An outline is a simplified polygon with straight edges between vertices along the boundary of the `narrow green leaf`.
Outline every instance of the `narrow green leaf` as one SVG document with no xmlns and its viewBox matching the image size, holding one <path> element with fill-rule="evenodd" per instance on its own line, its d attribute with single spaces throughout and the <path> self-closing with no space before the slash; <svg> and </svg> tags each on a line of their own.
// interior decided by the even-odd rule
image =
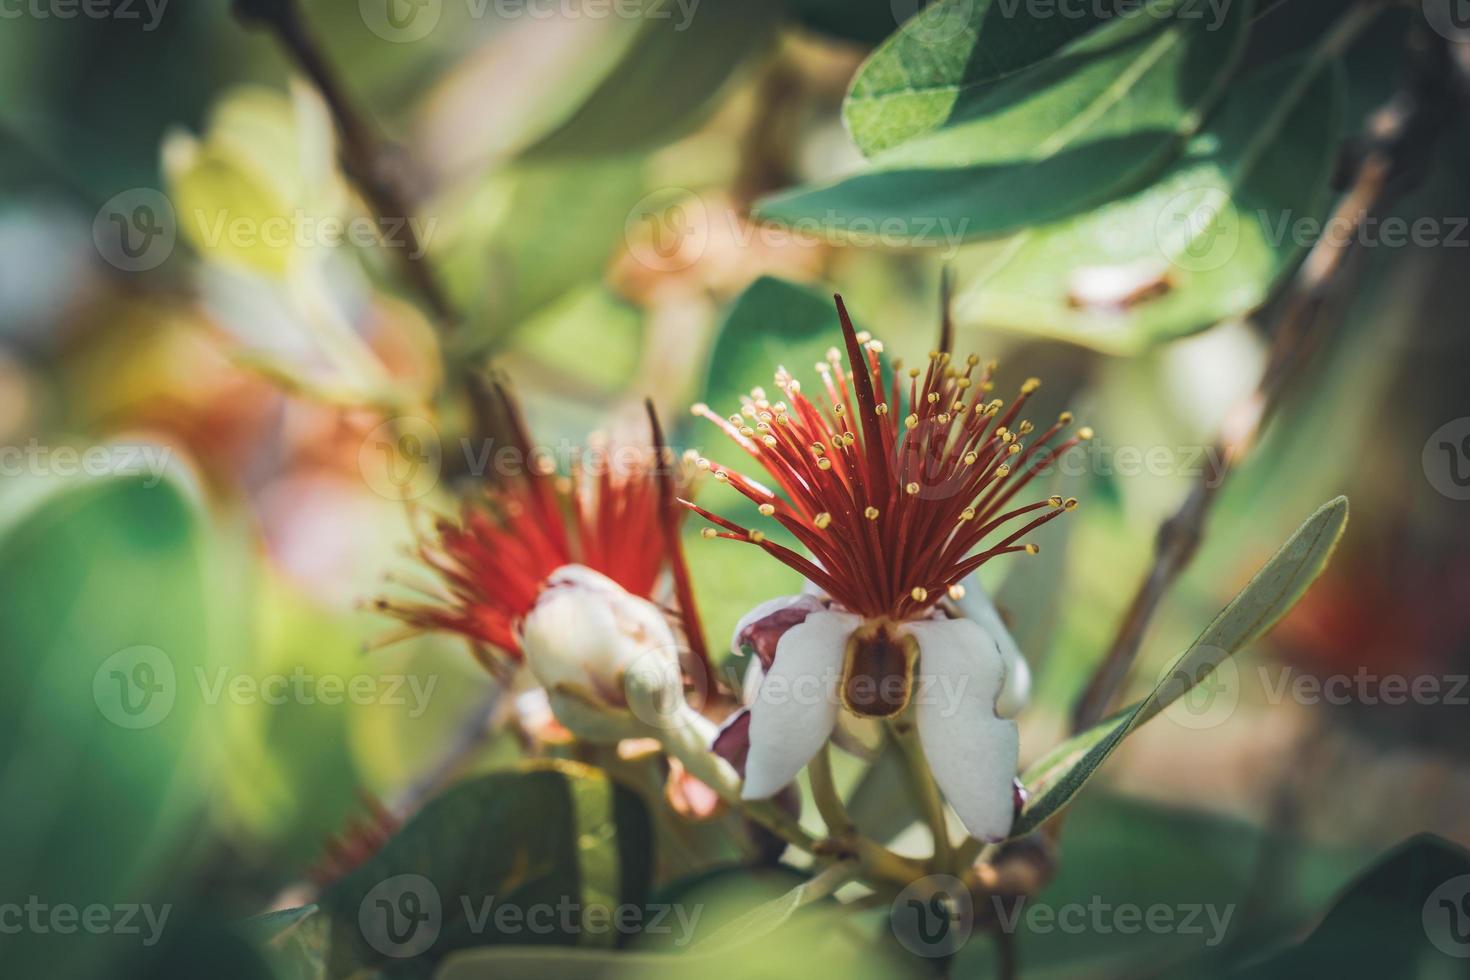
<svg viewBox="0 0 1470 980">
<path fill-rule="evenodd" d="M 843 106 L 843 119 L 855 143 L 865 156 L 872 156 L 944 124 L 956 109 L 985 88 L 1041 61 L 1102 22 L 1112 12 L 1100 4 L 1077 11 L 1078 16 L 1033 17 L 1017 7 L 1021 0 L 942 0 L 921 9 L 875 50 L 858 70 Z"/>
<path fill-rule="evenodd" d="M 961 294 L 956 313 L 962 322 L 1052 336 L 1113 352 L 1135 352 L 1246 313 L 1262 303 L 1303 250 L 1330 200 L 1329 176 L 1339 137 L 1345 88 L 1338 68 L 1299 58 L 1266 68 L 1239 82 L 1179 160 L 1146 189 L 1078 217 L 1021 232 L 1002 258 Z"/>
<path fill-rule="evenodd" d="M 776 5 L 772 0 L 709 0 L 693 6 L 676 0 L 649 0 L 634 40 L 617 64 L 565 122 L 524 151 L 523 156 L 537 159 L 608 154 L 647 148 L 673 137 L 693 124 L 739 67 L 770 40 L 774 33 Z"/>
<path fill-rule="evenodd" d="M 1338 497 L 1319 508 L 1285 543 L 1162 676 L 1161 681 L 1147 697 L 1091 729 L 1065 741 L 1028 769 L 1022 778 L 1030 799 L 1012 831 L 1013 837 L 1027 834 L 1068 803 L 1126 736 L 1183 696 L 1235 652 L 1264 635 L 1289 611 L 1324 568 L 1347 523 L 1348 505 L 1346 498 Z"/>
<path fill-rule="evenodd" d="M 1243 43 L 1250 3 L 1230 3 L 1215 24 L 1206 0 L 1153 0 L 1144 7 L 1112 20 L 1041 61 L 955 105 L 945 125 L 878 154 L 858 174 L 760 201 L 756 212 L 765 219 L 821 229 L 834 238 L 859 242 L 872 238 L 881 244 L 954 245 L 962 240 L 1004 234 L 1030 224 L 1057 219 L 1102 202 L 1163 166 L 1195 131 L 1220 94 Z"/>
</svg>

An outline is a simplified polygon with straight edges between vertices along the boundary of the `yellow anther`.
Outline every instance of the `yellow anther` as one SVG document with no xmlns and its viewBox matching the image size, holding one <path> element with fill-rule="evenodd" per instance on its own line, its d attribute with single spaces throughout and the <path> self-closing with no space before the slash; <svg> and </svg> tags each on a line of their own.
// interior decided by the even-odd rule
<svg viewBox="0 0 1470 980">
<path fill-rule="evenodd" d="M 768 517 L 774 515 L 775 511 L 774 505 L 767 503 L 763 503 L 758 506 L 759 513 Z"/>
<path fill-rule="evenodd" d="M 718 536 L 718 532 L 713 528 L 706 527 L 706 528 L 701 529 L 700 533 L 703 538 L 708 539 L 713 539 Z"/>
<path fill-rule="evenodd" d="M 959 518 L 960 521 L 969 521 L 974 519 L 976 515 L 976 510 L 972 507 L 967 507 L 962 512 Z"/>
<path fill-rule="evenodd" d="M 864 515 L 869 521 L 877 520 L 880 514 L 879 509 L 873 506 L 869 506 L 864 510 Z"/>
<path fill-rule="evenodd" d="M 720 470 L 713 473 L 715 479 L 722 482 L 727 481 L 729 477 L 727 471 Z"/>
<path fill-rule="evenodd" d="M 814 524 L 819 529 L 826 529 L 830 524 L 832 519 L 830 513 L 826 512 L 821 512 L 814 516 Z"/>
<path fill-rule="evenodd" d="M 905 485 L 905 490 L 908 495 L 917 495 L 920 490 L 920 485 L 915 482 L 910 482 Z"/>
<path fill-rule="evenodd" d="M 1026 435 L 1034 431 L 1034 425 L 1028 420 L 1023 420 L 1019 425 L 1018 430 L 1021 435 Z"/>
<path fill-rule="evenodd" d="M 1066 510 L 1071 510 L 1076 508 L 1078 504 L 1077 498 L 1068 498 L 1063 505 Z"/>
<path fill-rule="evenodd" d="M 1004 478 L 1010 475 L 1011 469 L 1010 464 L 1001 464 L 996 468 L 995 475 L 999 478 Z"/>
<path fill-rule="evenodd" d="M 754 543 L 762 543 L 765 539 L 765 535 L 761 532 L 757 530 L 753 530 L 749 532 L 749 540 Z"/>
<path fill-rule="evenodd" d="M 691 406 L 691 414 L 698 416 L 704 416 L 710 412 L 709 406 L 706 403 L 700 402 Z"/>
<path fill-rule="evenodd" d="M 825 457 L 820 457 L 817 462 L 818 469 L 825 471 L 830 469 L 832 465 L 831 460 Z"/>
<path fill-rule="evenodd" d="M 966 591 L 963 585 L 957 583 L 949 586 L 947 592 L 951 599 L 957 601 L 963 598 L 966 593 Z"/>
<path fill-rule="evenodd" d="M 1024 381 L 1020 388 L 1021 393 L 1029 395 L 1041 386 L 1041 380 L 1032 376 Z"/>
<path fill-rule="evenodd" d="M 769 435 L 765 435 L 762 439 L 763 444 L 770 448 L 774 448 L 778 442 L 774 436 Z"/>
<path fill-rule="evenodd" d="M 825 452 L 825 448 L 821 442 L 814 442 L 811 446 L 811 450 L 813 454 L 820 456 Z"/>
<path fill-rule="evenodd" d="M 875 414 L 879 416 L 885 416 L 888 412 L 888 406 L 886 402 L 880 402 L 875 405 Z"/>
<path fill-rule="evenodd" d="M 1032 555 L 1038 554 L 1040 550 L 1039 545 L 1032 543 L 1025 544 L 1025 550 L 1027 554 Z"/>
<path fill-rule="evenodd" d="M 1063 411 L 1058 417 L 1058 423 L 1062 425 L 1067 425 L 1071 423 L 1074 417 L 1072 412 L 1068 411 Z"/>
<path fill-rule="evenodd" d="M 1022 448 L 1019 443 L 1012 443 L 1008 448 L 1007 452 L 1011 455 L 1015 455 L 1020 453 Z"/>
<path fill-rule="evenodd" d="M 928 596 L 928 590 L 922 587 L 916 586 L 911 590 L 910 594 L 913 600 L 917 602 L 923 602 L 927 600 Z"/>
<path fill-rule="evenodd" d="M 1062 507 L 1064 502 L 1062 497 L 1059 495 L 1053 495 L 1048 498 L 1048 503 L 1051 507 L 1056 508 Z"/>
<path fill-rule="evenodd" d="M 934 404 L 938 402 L 939 398 L 938 392 L 929 392 L 926 398 L 927 403 Z"/>
<path fill-rule="evenodd" d="M 1092 439 L 1094 435 L 1093 429 L 1090 427 L 1083 427 L 1077 431 L 1077 436 L 1080 440 L 1087 441 Z"/>
</svg>

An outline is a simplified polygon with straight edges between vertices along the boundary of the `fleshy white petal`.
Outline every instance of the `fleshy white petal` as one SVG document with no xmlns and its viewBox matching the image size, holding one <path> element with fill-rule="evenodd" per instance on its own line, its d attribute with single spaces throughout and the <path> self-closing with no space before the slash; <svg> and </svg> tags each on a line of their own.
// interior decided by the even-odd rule
<svg viewBox="0 0 1470 980">
<path fill-rule="evenodd" d="M 996 716 L 995 704 L 1004 686 L 1005 664 L 995 640 L 978 624 L 968 619 L 918 621 L 907 626 L 919 644 L 918 682 L 914 699 L 919 736 L 935 780 L 968 831 L 975 837 L 992 841 L 1006 838 L 1014 818 L 1013 781 L 1018 771 L 1019 737 L 1015 722 Z"/>
<path fill-rule="evenodd" d="M 1006 672 L 1005 683 L 997 703 L 997 713 L 1003 718 L 1013 718 L 1030 702 L 1031 674 L 1028 664 L 990 597 L 980 585 L 978 575 L 973 575 L 965 587 L 965 593 L 957 602 L 962 613 L 982 627 L 995 641 L 1005 662 Z"/>
<path fill-rule="evenodd" d="M 821 748 L 833 730 L 840 705 L 837 692 L 846 644 L 861 620 L 852 614 L 826 611 L 811 613 L 804 622 L 788 630 L 778 644 L 774 662 L 751 706 L 750 746 L 742 795 L 746 800 L 771 797 L 789 784 L 810 758 Z"/>
<path fill-rule="evenodd" d="M 757 605 L 739 620 L 732 636 L 731 650 L 736 656 L 750 655 L 763 665 L 769 665 L 780 639 L 789 628 L 803 621 L 810 613 L 825 608 L 825 604 L 814 595 L 801 594 L 770 599 Z"/>
</svg>

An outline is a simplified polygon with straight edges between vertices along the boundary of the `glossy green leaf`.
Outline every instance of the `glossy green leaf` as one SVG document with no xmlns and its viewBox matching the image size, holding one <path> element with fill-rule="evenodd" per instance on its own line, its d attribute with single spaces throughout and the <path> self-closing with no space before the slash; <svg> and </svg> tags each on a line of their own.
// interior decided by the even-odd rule
<svg viewBox="0 0 1470 980">
<path fill-rule="evenodd" d="M 1030 797 L 1011 834 L 1017 837 L 1031 831 L 1068 803 L 1126 736 L 1167 708 L 1211 674 L 1223 661 L 1270 630 L 1283 617 L 1323 570 L 1346 525 L 1349 504 L 1340 496 L 1319 508 L 1285 543 L 1208 626 L 1189 649 L 1183 652 L 1161 676 L 1161 681 L 1147 697 L 1091 729 L 1063 742 L 1026 771 L 1022 778 Z"/>
<path fill-rule="evenodd" d="M 961 293 L 956 312 L 961 322 L 1057 337 L 1114 352 L 1134 352 L 1244 314 L 1262 303 L 1309 242 L 1310 222 L 1319 222 L 1330 200 L 1329 177 L 1339 137 L 1344 87 L 1338 70 L 1300 58 L 1262 70 L 1239 82 L 1178 162 L 1146 189 L 1078 217 L 1021 232 L 1002 257 Z"/>
<path fill-rule="evenodd" d="M 890 245 L 952 245 L 967 239 L 1005 234 L 1024 226 L 1056 219 L 1101 203 L 1169 162 L 1220 95 L 1243 42 L 1250 4 L 1229 3 L 1216 24 L 1205 0 L 1153 0 L 1144 7 L 1114 19 L 1035 64 L 955 105 L 945 125 L 877 154 L 862 171 L 830 183 L 797 190 L 759 202 L 757 213 L 765 219 L 823 230 L 834 239 Z"/>
<path fill-rule="evenodd" d="M 649 0 L 633 40 L 619 61 L 573 113 L 558 127 L 524 151 L 524 157 L 541 159 L 599 155 L 646 148 L 674 137 L 692 125 L 736 71 L 771 39 L 776 21 L 774 0 L 708 0 L 694 5 L 682 0 Z"/>
<path fill-rule="evenodd" d="M 0 895 L 25 902 L 30 895 L 50 908 L 147 903 L 155 913 L 166 905 L 164 871 L 184 864 L 179 842 L 203 800 L 199 746 L 200 699 L 192 696 L 195 668 L 203 669 L 212 652 L 210 587 L 223 588 L 210 574 L 202 516 L 192 493 L 175 480 L 141 477 L 9 479 L 0 519 L 0 564 L 6 579 L 0 594 L 0 628 L 5 654 L 0 662 L 0 790 L 8 804 L 0 809 Z M 8 976 L 63 978 L 103 975 L 102 964 L 139 954 L 139 937 L 154 931 L 141 920 L 131 936 L 115 931 L 0 930 L 0 959 Z"/>
<path fill-rule="evenodd" d="M 1470 956 L 1470 854 L 1457 844 L 1426 833 L 1403 843 L 1385 856 L 1346 889 L 1318 925 L 1299 943 L 1228 975 L 1239 980 L 1273 980 L 1311 976 L 1412 977 L 1464 975 L 1464 959 Z"/>
<path fill-rule="evenodd" d="M 431 802 L 371 859 L 324 891 L 318 903 L 333 922 L 329 964 L 333 975 L 410 959 L 425 968 L 458 949 L 500 944 L 612 946 L 620 936 L 609 924 L 612 910 L 623 904 L 641 906 L 648 894 L 651 846 L 649 815 L 640 799 L 594 768 L 558 761 L 495 773 L 460 784 Z"/>
<path fill-rule="evenodd" d="M 943 125 L 957 109 L 986 88 L 1041 61 L 1102 22 L 1113 11 L 1106 5 L 1082 5 L 1075 16 L 1031 17 L 1018 0 L 941 0 L 922 9 L 907 21 L 864 62 L 853 81 L 843 107 L 843 119 L 856 145 L 868 157 Z"/>
</svg>

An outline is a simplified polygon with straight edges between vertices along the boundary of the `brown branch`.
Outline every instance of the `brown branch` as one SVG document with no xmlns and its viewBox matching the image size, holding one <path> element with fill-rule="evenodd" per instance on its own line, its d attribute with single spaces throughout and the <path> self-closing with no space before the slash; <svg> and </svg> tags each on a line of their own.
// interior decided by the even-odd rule
<svg viewBox="0 0 1470 980">
<path fill-rule="evenodd" d="M 1126 680 L 1155 611 L 1194 556 L 1200 544 L 1212 504 L 1227 477 L 1251 449 L 1283 401 L 1287 389 L 1334 324 L 1323 322 L 1322 310 L 1349 285 L 1343 271 L 1367 219 L 1384 208 L 1419 171 L 1442 126 L 1458 108 L 1448 79 L 1451 55 L 1443 41 L 1427 45 L 1432 56 L 1413 58 L 1412 74 L 1401 90 L 1372 116 L 1359 144 L 1351 148 L 1357 156 L 1352 184 L 1323 228 L 1347 230 L 1319 240 L 1304 260 L 1281 303 L 1267 364 L 1255 391 L 1230 411 L 1202 476 L 1178 510 L 1159 527 L 1154 562 L 1134 596 L 1111 645 L 1073 709 L 1072 731 L 1083 731 L 1106 717 Z"/>
<path fill-rule="evenodd" d="M 386 243 L 397 256 L 405 276 L 444 332 L 451 332 L 460 320 L 428 262 L 410 215 L 408 200 L 401 186 L 401 162 L 388 144 L 380 139 L 367 117 L 356 108 L 318 42 L 305 23 L 297 0 L 234 0 L 234 12 L 243 24 L 270 31 L 290 58 L 320 92 L 335 123 L 339 144 L 339 158 L 345 173 L 384 225 L 381 231 Z"/>
</svg>

